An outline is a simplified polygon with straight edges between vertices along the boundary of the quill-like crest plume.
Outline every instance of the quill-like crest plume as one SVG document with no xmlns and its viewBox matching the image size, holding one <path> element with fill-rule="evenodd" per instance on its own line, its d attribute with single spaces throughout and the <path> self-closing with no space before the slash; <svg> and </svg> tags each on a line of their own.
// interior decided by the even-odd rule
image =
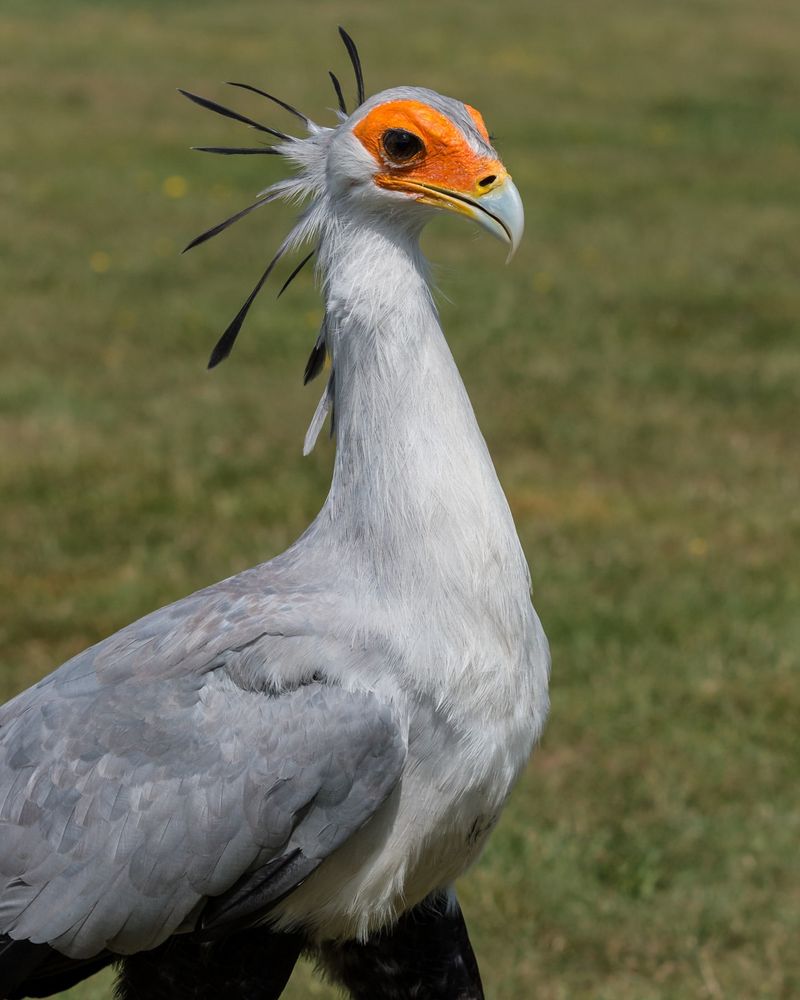
<svg viewBox="0 0 800 1000">
<path fill-rule="evenodd" d="M 193 146 L 196 151 L 226 155 L 281 155 L 299 169 L 298 175 L 277 182 L 260 193 L 256 200 L 194 238 L 185 248 L 184 253 L 218 235 L 256 209 L 278 199 L 285 199 L 298 203 L 310 200 L 295 226 L 282 242 L 249 295 L 214 347 L 207 367 L 213 368 L 229 355 L 253 303 L 281 258 L 316 240 L 319 230 L 320 207 L 318 203 L 324 187 L 322 156 L 327 138 L 333 130 L 319 125 L 292 105 L 257 87 L 245 83 L 231 82 L 230 86 L 251 92 L 272 102 L 302 122 L 309 134 L 305 137 L 297 137 L 255 120 L 217 102 L 181 89 L 180 93 L 199 106 L 267 135 L 279 141 L 257 146 Z M 355 76 L 358 107 L 364 102 L 365 95 L 362 69 L 357 49 L 350 35 L 340 26 L 339 32 L 350 58 Z M 344 120 L 349 115 L 338 77 L 329 72 L 337 99 L 339 120 Z M 279 291 L 279 297 L 313 256 L 316 249 L 315 245 L 292 271 Z M 323 366 L 321 362 L 313 366 L 315 375 Z M 325 351 L 317 346 L 314 350 L 318 354 Z"/>
</svg>

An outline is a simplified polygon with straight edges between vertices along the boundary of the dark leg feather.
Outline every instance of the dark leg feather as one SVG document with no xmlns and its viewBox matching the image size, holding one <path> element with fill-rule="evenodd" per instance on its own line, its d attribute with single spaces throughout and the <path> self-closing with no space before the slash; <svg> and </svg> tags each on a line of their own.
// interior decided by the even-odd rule
<svg viewBox="0 0 800 1000">
<path fill-rule="evenodd" d="M 38 945 L 28 941 L 16 941 L 4 934 L 0 940 L 0 996 L 7 997 L 14 995 L 18 986 L 23 983 L 45 960 L 50 949 L 45 945 Z"/>
<path fill-rule="evenodd" d="M 303 938 L 297 934 L 278 934 L 264 928 L 245 930 L 217 942 L 203 942 L 193 935 L 177 935 L 157 948 L 125 958 L 121 963 L 115 991 L 116 1000 L 222 1000 L 227 997 L 242 1000 L 277 1000 L 285 988 L 303 945 Z"/>
<path fill-rule="evenodd" d="M 35 944 L 29 941 L 14 941 L 3 935 L 0 939 L 0 996 L 9 1000 L 19 1000 L 26 997 L 48 997 L 68 989 L 111 963 L 114 957 L 106 952 L 89 960 L 72 960 L 44 944 Z"/>
<path fill-rule="evenodd" d="M 460 909 L 455 901 L 449 906 L 445 895 L 433 900 L 428 900 L 402 916 L 395 926 L 361 944 L 354 942 L 324 945 L 320 952 L 321 963 L 331 977 L 348 991 L 353 1000 L 485 1000 L 477 964 Z"/>
<path fill-rule="evenodd" d="M 346 31 L 340 26 L 338 30 L 346 48 L 352 63 L 356 79 L 358 100 L 358 107 L 365 101 L 365 91 L 361 64 L 357 49 L 352 39 Z"/>
</svg>

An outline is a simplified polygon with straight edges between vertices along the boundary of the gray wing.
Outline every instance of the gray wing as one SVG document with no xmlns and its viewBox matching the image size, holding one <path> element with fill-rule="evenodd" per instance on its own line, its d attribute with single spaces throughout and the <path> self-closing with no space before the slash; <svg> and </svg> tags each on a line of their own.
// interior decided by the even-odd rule
<svg viewBox="0 0 800 1000">
<path fill-rule="evenodd" d="M 267 633 L 251 602 L 240 595 L 201 593 L 145 619 L 87 651 L 5 706 L 0 715 L 0 934 L 48 944 L 72 958 L 87 958 L 105 949 L 124 954 L 156 946 L 177 930 L 198 924 L 206 907 L 209 925 L 248 916 L 294 886 L 369 819 L 397 783 L 405 756 L 405 743 L 391 708 L 369 693 L 349 692 L 325 682 L 312 661 L 288 683 L 243 686 L 235 668 L 246 654 L 251 681 L 262 643 L 275 657 L 285 639 Z M 320 660 L 331 659 L 321 640 L 301 642 L 304 658 L 320 643 Z"/>
</svg>

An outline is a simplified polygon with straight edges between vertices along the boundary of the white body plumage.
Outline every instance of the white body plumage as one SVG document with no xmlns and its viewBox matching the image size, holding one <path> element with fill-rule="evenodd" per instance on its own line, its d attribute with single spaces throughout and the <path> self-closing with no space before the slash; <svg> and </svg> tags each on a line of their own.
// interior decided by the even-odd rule
<svg viewBox="0 0 800 1000">
<path fill-rule="evenodd" d="M 323 225 L 319 260 L 326 297 L 326 323 L 335 379 L 336 458 L 332 488 L 321 513 L 301 541 L 304 553 L 316 563 L 339 567 L 352 600 L 340 624 L 342 638 L 356 650 L 384 650 L 384 656 L 353 657 L 336 680 L 349 688 L 365 687 L 396 704 L 409 738 L 409 760 L 400 785 L 371 821 L 279 907 L 283 921 L 315 927 L 321 937 L 363 936 L 460 874 L 474 860 L 543 727 L 547 710 L 548 646 L 531 601 L 528 570 L 507 503 L 462 382 L 440 326 L 419 247 L 419 224 L 400 225 L 355 201 Z"/>
<path fill-rule="evenodd" d="M 210 151 L 280 154 L 300 169 L 297 177 L 274 184 L 253 204 L 194 240 L 200 243 L 258 206 L 283 196 L 311 201 L 212 354 L 212 366 L 226 356 L 258 291 L 282 253 L 313 240 L 325 302 L 325 321 L 308 369 L 312 376 L 331 358 L 330 378 L 305 443 L 308 451 L 329 411 L 338 438 L 332 486 L 321 512 L 299 540 L 277 558 L 158 610 L 78 655 L 2 708 L 0 719 L 0 990 L 16 991 L 31 972 L 36 990 L 65 956 L 79 966 L 154 949 L 183 934 L 203 953 L 205 936 L 261 925 L 295 929 L 292 964 L 303 942 L 362 940 L 449 884 L 475 859 L 542 730 L 548 707 L 549 648 L 531 602 L 528 570 L 507 504 L 437 316 L 419 243 L 422 226 L 437 207 L 469 216 L 514 248 L 522 235 L 522 204 L 476 110 L 421 88 L 397 88 L 365 100 L 355 57 L 361 105 L 333 129 L 320 128 L 291 108 L 308 126 L 309 137 L 296 140 L 200 97 L 193 101 L 284 140 L 270 148 Z M 471 954 L 461 920 L 461 941 L 459 962 Z M 482 996 L 476 967 L 469 996 Z"/>
</svg>

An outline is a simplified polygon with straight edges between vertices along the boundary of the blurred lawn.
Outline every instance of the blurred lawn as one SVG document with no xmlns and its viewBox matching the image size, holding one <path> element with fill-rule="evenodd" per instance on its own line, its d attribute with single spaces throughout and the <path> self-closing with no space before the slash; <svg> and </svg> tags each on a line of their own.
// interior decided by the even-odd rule
<svg viewBox="0 0 800 1000">
<path fill-rule="evenodd" d="M 270 556 L 293 540 L 316 512 L 326 491 L 333 449 L 327 443 L 303 461 L 300 444 L 318 393 L 299 384 L 321 312 L 308 274 L 277 305 L 264 293 L 231 360 L 210 376 L 203 369 L 211 346 L 245 296 L 288 224 L 289 210 L 268 208 L 192 255 L 176 256 L 187 239 L 250 200 L 282 167 L 259 158 L 230 161 L 189 153 L 189 145 L 247 139 L 244 130 L 201 112 L 175 95 L 177 85 L 218 97 L 222 78 L 254 82 L 330 122 L 329 66 L 353 87 L 334 25 L 347 24 L 362 50 L 369 92 L 400 83 L 423 83 L 481 108 L 526 201 L 529 236 L 509 269 L 498 246 L 451 218 L 435 224 L 426 244 L 438 267 L 444 323 L 508 494 L 534 574 L 536 601 L 553 649 L 553 709 L 547 735 L 487 852 L 460 889 L 491 999 L 791 998 L 800 994 L 800 910 L 798 777 L 800 540 L 798 437 L 800 358 L 800 7 L 795 0 L 508 1 L 498 9 L 475 3 L 319 4 L 94 2 L 6 0 L 0 20 L 0 281 L 4 287 L 0 380 L 1 684 L 8 697 L 81 648 L 155 607 Z M 227 95 L 237 106 L 286 128 L 291 122 L 246 96 Z M 288 997 L 332 996 L 301 972 Z M 109 996 L 108 978 L 71 993 L 85 1000 Z"/>
</svg>

